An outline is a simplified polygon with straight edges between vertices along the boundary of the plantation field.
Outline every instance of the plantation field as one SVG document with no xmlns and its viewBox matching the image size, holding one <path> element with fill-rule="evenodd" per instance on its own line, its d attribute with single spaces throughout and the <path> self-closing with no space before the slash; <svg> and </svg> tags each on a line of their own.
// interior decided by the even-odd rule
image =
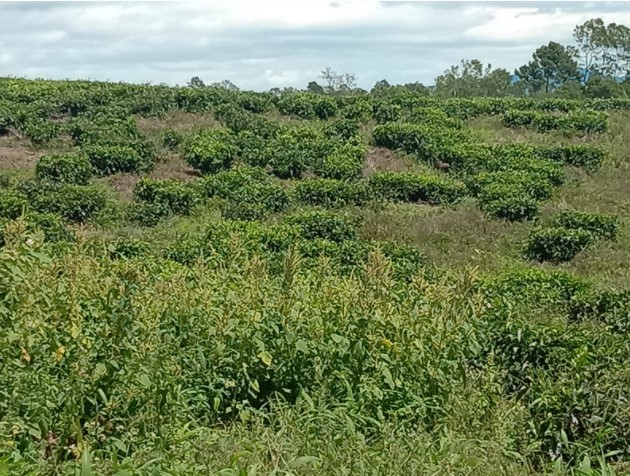
<svg viewBox="0 0 630 476">
<path fill-rule="evenodd" d="M 609 475 L 630 473 L 630 270 L 630 100 L 531 98 L 435 99 L 414 91 L 340 96 L 299 92 L 277 94 L 234 91 L 218 87 L 174 87 L 87 82 L 0 79 L 0 436 L 0 474 L 234 475 L 287 474 Z"/>
</svg>

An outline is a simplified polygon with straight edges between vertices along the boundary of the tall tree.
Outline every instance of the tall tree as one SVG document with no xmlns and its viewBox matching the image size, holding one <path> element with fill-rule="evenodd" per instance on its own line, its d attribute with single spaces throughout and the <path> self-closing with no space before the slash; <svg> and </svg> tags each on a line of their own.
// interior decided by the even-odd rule
<svg viewBox="0 0 630 476">
<path fill-rule="evenodd" d="M 356 87 L 356 75 L 349 73 L 338 73 L 331 68 L 328 67 L 321 71 L 320 78 L 326 82 L 325 91 L 329 93 L 340 92 L 352 92 Z"/>
<path fill-rule="evenodd" d="M 490 63 L 486 67 L 480 60 L 475 59 L 471 60 L 462 60 L 459 65 L 454 65 L 435 79 L 435 95 L 442 97 L 463 97 L 486 96 L 503 96 L 507 94 L 509 90 L 511 82 L 510 75 L 507 70 L 502 69 L 492 70 Z"/>
<path fill-rule="evenodd" d="M 580 79 L 577 63 L 571 50 L 555 42 L 551 42 L 547 45 L 543 45 L 536 50 L 533 55 L 533 60 L 527 64 L 522 66 L 515 72 L 520 80 L 524 81 L 526 87 L 529 92 L 538 92 L 543 91 L 547 93 L 551 92 L 569 81 L 576 81 Z"/>
<path fill-rule="evenodd" d="M 191 78 L 191 79 L 187 84 L 188 87 L 193 88 L 201 88 L 205 87 L 205 83 L 197 76 L 195 76 Z"/>
<path fill-rule="evenodd" d="M 606 35 L 606 28 L 602 19 L 598 18 L 587 20 L 584 24 L 576 26 L 573 33 L 573 37 L 576 43 L 576 47 L 575 52 L 579 62 L 579 66 L 582 71 L 582 81 L 585 83 L 589 78 L 593 74 L 600 68 Z"/>
<path fill-rule="evenodd" d="M 605 24 L 600 18 L 595 18 L 577 26 L 574 30 L 573 36 L 576 42 L 576 51 L 582 73 L 583 82 L 587 81 L 589 77 L 598 74 L 618 78 L 626 75 L 630 66 L 630 28 L 616 23 Z"/>
</svg>

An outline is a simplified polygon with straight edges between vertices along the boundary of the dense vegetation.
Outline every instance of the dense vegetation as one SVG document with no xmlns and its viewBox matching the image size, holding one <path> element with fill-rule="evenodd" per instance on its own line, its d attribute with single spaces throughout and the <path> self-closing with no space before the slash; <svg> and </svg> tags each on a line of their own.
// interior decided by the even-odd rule
<svg viewBox="0 0 630 476">
<path fill-rule="evenodd" d="M 381 85 L 369 94 L 331 94 L 324 90 L 257 93 L 198 83 L 180 87 L 4 78 L 0 88 L 0 474 L 237 474 L 627 474 L 630 469 L 630 351 L 626 343 L 630 319 L 628 149 L 630 100 L 622 97 L 566 99 L 556 95 L 513 97 L 444 98 L 419 88 Z M 539 91 L 558 86 L 533 75 L 536 59 L 521 71 Z"/>
</svg>

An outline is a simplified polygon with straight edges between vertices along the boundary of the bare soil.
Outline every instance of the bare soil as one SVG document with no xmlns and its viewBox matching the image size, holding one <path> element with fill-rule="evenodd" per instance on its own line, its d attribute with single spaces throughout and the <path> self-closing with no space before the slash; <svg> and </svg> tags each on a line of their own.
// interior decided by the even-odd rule
<svg viewBox="0 0 630 476">
<path fill-rule="evenodd" d="M 372 147 L 368 152 L 363 172 L 363 176 L 369 176 L 376 172 L 383 171 L 405 171 L 410 169 L 411 167 L 405 160 L 392 151 L 388 149 L 380 147 Z"/>
</svg>

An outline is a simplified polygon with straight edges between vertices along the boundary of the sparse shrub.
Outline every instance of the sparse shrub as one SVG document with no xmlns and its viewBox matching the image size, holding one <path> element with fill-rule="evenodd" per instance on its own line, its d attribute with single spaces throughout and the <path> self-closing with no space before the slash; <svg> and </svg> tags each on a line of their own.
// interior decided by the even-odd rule
<svg viewBox="0 0 630 476">
<path fill-rule="evenodd" d="M 93 176 L 94 172 L 92 164 L 85 156 L 77 154 L 54 154 L 43 156 L 37 163 L 35 169 L 35 175 L 38 180 L 56 183 L 78 184 L 83 185 L 87 184 Z"/>
<path fill-rule="evenodd" d="M 549 261 L 557 263 L 571 260 L 574 257 L 589 246 L 594 241 L 595 237 L 591 232 L 580 229 L 570 229 L 562 227 L 547 227 L 545 228 L 538 228 L 531 231 L 525 249 L 525 255 L 528 259 L 532 259 L 540 261 Z"/>
<path fill-rule="evenodd" d="M 598 238 L 605 238 L 613 240 L 616 238 L 619 228 L 619 222 L 618 217 L 610 215 L 598 213 L 593 213 L 574 210 L 567 210 L 561 212 L 554 216 L 553 220 L 553 224 L 558 227 L 563 227 L 569 229 L 579 229 L 588 231 Z"/>
<path fill-rule="evenodd" d="M 520 127 L 527 126 L 531 125 L 534 119 L 536 113 L 533 111 L 513 110 L 509 110 L 502 114 L 501 118 L 505 127 Z"/>
<path fill-rule="evenodd" d="M 463 183 L 435 175 L 419 174 L 408 172 L 378 172 L 369 177 L 368 182 L 375 195 L 384 199 L 407 202 L 426 202 L 432 204 L 455 204 L 465 195 L 465 187 Z"/>
<path fill-rule="evenodd" d="M 188 215 L 198 200 L 198 196 L 197 191 L 192 183 L 168 179 L 154 179 L 144 178 L 136 184 L 134 191 L 134 196 L 137 201 L 154 204 L 159 203 L 171 213 L 173 214 Z"/>
<path fill-rule="evenodd" d="M 346 240 L 352 240 L 357 238 L 360 219 L 356 217 L 335 212 L 319 210 L 310 210 L 291 215 L 285 218 L 285 223 L 298 229 L 301 237 L 309 240 L 318 239 L 324 239 L 339 242 Z"/>
<path fill-rule="evenodd" d="M 168 128 L 162 133 L 161 142 L 164 147 L 168 149 L 173 151 L 178 149 L 178 147 L 183 143 L 184 137 L 181 133 L 170 128 Z"/>
<path fill-rule="evenodd" d="M 369 197 L 369 189 L 366 184 L 330 179 L 317 179 L 313 180 L 306 180 L 297 182 L 294 188 L 294 192 L 296 200 L 301 203 L 306 205 L 328 207 L 340 207 L 350 205 L 362 205 Z"/>
<path fill-rule="evenodd" d="M 186 162 L 191 166 L 199 170 L 204 174 L 215 173 L 223 169 L 229 168 L 237 157 L 238 149 L 235 143 L 235 139 L 232 133 L 227 130 L 217 129 L 212 130 L 201 131 L 193 135 L 186 140 L 183 146 L 183 156 Z"/>
</svg>

